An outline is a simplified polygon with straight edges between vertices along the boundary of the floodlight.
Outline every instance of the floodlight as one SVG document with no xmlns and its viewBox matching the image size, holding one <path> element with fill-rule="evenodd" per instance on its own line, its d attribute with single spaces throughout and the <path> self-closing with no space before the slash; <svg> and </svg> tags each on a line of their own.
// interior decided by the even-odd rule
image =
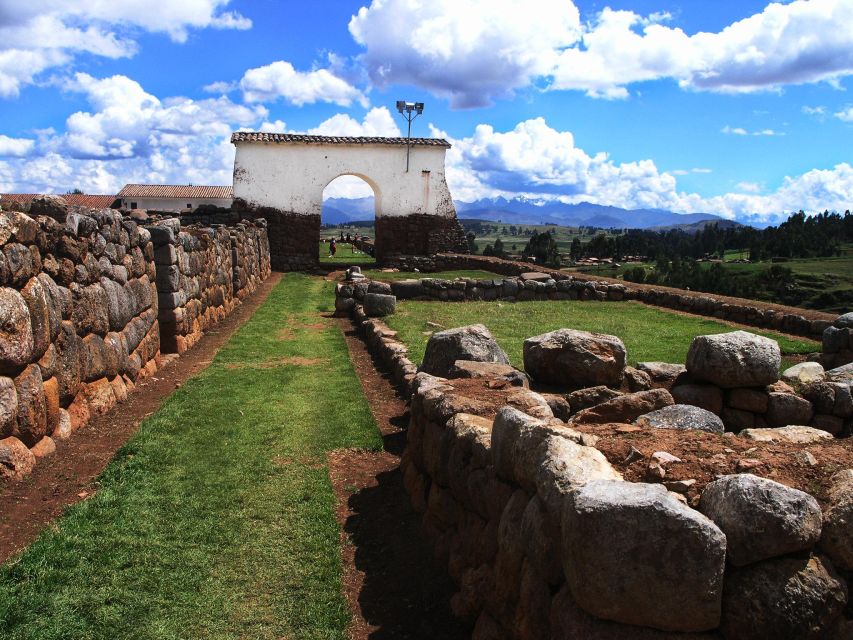
<svg viewBox="0 0 853 640">
<path fill-rule="evenodd" d="M 409 172 L 409 165 L 410 145 L 409 141 L 411 136 L 411 123 L 417 116 L 422 114 L 424 109 L 424 102 L 418 102 L 396 101 L 396 107 L 399 113 L 406 119 L 408 124 L 407 139 L 407 153 L 406 172 Z"/>
</svg>

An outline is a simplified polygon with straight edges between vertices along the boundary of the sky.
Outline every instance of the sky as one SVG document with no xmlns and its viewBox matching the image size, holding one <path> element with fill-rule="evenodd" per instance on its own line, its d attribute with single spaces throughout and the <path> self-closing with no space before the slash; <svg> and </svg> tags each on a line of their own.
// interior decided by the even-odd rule
<svg viewBox="0 0 853 640">
<path fill-rule="evenodd" d="M 792 211 L 853 210 L 853 0 L 797 0 L 790 2 L 671 0 L 316 0 L 309 2 L 270 0 L 0 0 L 0 192 L 62 193 L 77 187 L 88 193 L 116 193 L 124 183 L 231 184 L 234 152 L 229 133 L 237 129 L 341 135 L 401 135 L 406 125 L 393 106 L 400 99 L 425 102 L 425 113 L 414 122 L 412 136 L 442 136 L 454 145 L 447 154 L 447 177 L 454 199 L 469 202 L 480 198 L 511 197 L 711 213 L 742 220 L 777 221 Z M 370 194 L 364 182 L 342 179 L 327 188 L 328 195 L 358 197 Z"/>
</svg>

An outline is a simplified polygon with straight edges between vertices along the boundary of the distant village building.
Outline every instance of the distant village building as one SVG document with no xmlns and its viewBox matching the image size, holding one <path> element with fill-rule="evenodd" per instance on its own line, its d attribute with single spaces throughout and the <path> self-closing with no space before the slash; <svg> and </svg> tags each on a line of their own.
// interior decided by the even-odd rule
<svg viewBox="0 0 853 640">
<path fill-rule="evenodd" d="M 202 205 L 207 205 L 225 208 L 230 208 L 233 201 L 233 191 L 232 186 L 172 185 L 126 184 L 118 194 L 121 208 L 129 210 L 134 209 L 143 209 L 156 211 L 179 212 L 195 209 Z"/>
<path fill-rule="evenodd" d="M 68 194 L 60 195 L 68 205 L 92 208 L 118 208 L 117 197 L 113 195 Z M 22 206 L 27 205 L 34 199 L 42 196 L 44 194 L 0 194 L 0 207 L 6 209 L 11 208 L 12 204 L 15 203 Z"/>
</svg>

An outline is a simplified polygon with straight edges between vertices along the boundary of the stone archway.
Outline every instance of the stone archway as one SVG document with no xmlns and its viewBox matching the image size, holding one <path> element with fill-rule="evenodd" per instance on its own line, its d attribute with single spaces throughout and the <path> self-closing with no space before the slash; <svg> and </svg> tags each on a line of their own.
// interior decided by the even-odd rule
<svg viewBox="0 0 853 640">
<path fill-rule="evenodd" d="M 369 184 L 378 198 L 376 212 L 376 254 L 379 261 L 388 265 L 401 256 L 465 250 L 465 241 L 445 178 L 445 154 L 450 145 L 443 139 L 420 138 L 336 137 L 250 132 L 237 132 L 231 136 L 236 148 L 234 179 L 235 204 L 245 216 L 267 218 L 273 269 L 296 270 L 316 266 L 323 192 L 325 186 L 340 175 L 355 175 Z M 407 142 L 409 151 L 409 172 L 406 171 Z"/>
</svg>

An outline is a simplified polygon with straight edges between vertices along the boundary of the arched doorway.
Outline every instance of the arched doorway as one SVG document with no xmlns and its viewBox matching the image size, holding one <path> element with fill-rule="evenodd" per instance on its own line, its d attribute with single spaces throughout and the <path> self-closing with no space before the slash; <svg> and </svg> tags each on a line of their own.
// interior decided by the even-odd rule
<svg viewBox="0 0 853 640">
<path fill-rule="evenodd" d="M 368 182 L 380 203 L 375 212 L 376 259 L 381 264 L 402 263 L 405 256 L 431 255 L 443 251 L 466 251 L 467 244 L 445 178 L 445 152 L 451 145 L 443 139 L 421 138 L 347 137 L 257 132 L 235 132 L 231 139 L 236 148 L 233 186 L 234 206 L 244 218 L 267 218 L 272 267 L 283 271 L 309 269 L 317 266 L 323 194 L 326 185 L 342 175 L 355 175 Z"/>
<path fill-rule="evenodd" d="M 323 189 L 322 199 L 319 258 L 321 264 L 362 265 L 375 263 L 375 231 L 376 219 L 381 211 L 381 191 L 378 185 L 366 175 L 352 173 L 344 173 L 332 179 Z M 331 241 L 335 238 L 336 254 L 331 256 Z"/>
</svg>

